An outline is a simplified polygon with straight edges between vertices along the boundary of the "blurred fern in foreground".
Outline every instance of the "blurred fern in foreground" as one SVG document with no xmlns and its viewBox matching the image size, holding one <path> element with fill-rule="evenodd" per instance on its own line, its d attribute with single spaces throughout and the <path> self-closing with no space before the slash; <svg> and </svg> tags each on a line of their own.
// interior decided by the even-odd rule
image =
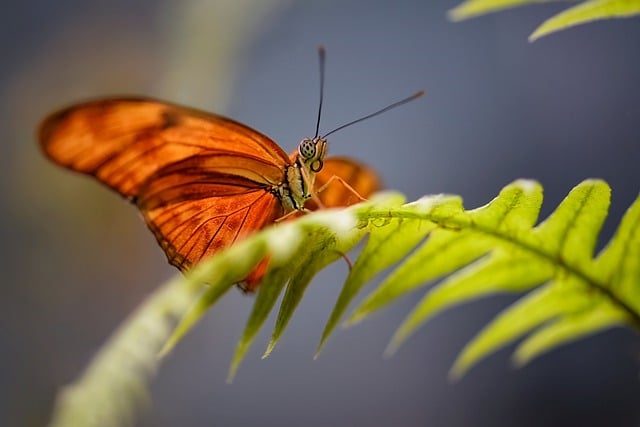
<svg viewBox="0 0 640 427">
<path fill-rule="evenodd" d="M 429 290 L 394 335 L 387 351 L 392 354 L 416 329 L 441 310 L 491 293 L 532 291 L 501 313 L 466 346 L 452 368 L 452 376 L 459 377 L 479 360 L 517 338 L 530 334 L 517 348 L 514 359 L 521 365 L 550 349 L 601 330 L 622 324 L 640 329 L 640 198 L 630 207 L 609 244 L 594 258 L 594 248 L 609 206 L 610 188 L 601 180 L 588 180 L 576 186 L 549 217 L 538 224 L 543 189 L 537 182 L 520 180 L 504 188 L 496 198 L 483 207 L 465 211 L 460 197 L 446 195 L 430 196 L 405 205 L 401 194 L 383 193 L 369 202 L 345 209 L 320 211 L 269 228 L 199 264 L 189 275 L 170 281 L 141 307 L 97 356 L 81 378 L 60 395 L 53 425 L 62 426 L 116 425 L 131 420 L 140 396 L 145 396 L 146 382 L 158 365 L 157 353 L 170 351 L 183 335 L 238 281 L 245 277 L 264 256 L 270 256 L 270 269 L 259 289 L 251 314 L 232 361 L 230 380 L 283 290 L 284 294 L 266 355 L 273 351 L 313 276 L 325 266 L 339 259 L 367 236 L 366 243 L 352 267 L 323 332 L 318 352 L 342 319 L 351 301 L 374 276 L 393 265 L 392 271 L 347 319 L 347 324 L 355 324 L 399 298 L 439 279 L 443 279 Z"/>
<path fill-rule="evenodd" d="M 606 19 L 631 17 L 640 14 L 640 0 L 586 0 L 565 10 L 546 20 L 528 37 L 531 42 L 549 34 L 578 25 L 598 20 Z M 548 2 L 553 0 L 468 0 L 449 11 L 449 18 L 454 21 L 458 21 L 505 9 L 528 4 Z"/>
</svg>

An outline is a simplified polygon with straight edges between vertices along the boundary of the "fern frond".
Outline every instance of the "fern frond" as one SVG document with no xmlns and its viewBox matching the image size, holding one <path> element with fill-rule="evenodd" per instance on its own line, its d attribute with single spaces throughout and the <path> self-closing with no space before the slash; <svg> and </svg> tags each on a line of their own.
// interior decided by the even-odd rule
<svg viewBox="0 0 640 427">
<path fill-rule="evenodd" d="M 392 353 L 425 322 L 444 309 L 494 293 L 530 292 L 502 312 L 467 345 L 452 367 L 451 375 L 458 378 L 477 362 L 509 342 L 530 334 L 517 348 L 513 358 L 518 366 L 557 346 L 610 327 L 626 324 L 640 329 L 640 198 L 631 206 L 609 244 L 594 259 L 594 248 L 609 206 L 610 188 L 601 180 L 587 180 L 575 187 L 547 220 L 537 223 L 543 196 L 540 184 L 522 179 L 504 188 L 493 201 L 477 209 L 465 210 L 459 196 L 433 195 L 405 205 L 403 196 L 392 193 L 380 194 L 369 202 L 339 210 L 321 211 L 266 229 L 201 263 L 188 275 L 171 282 L 142 307 L 104 349 L 83 376 L 59 402 L 58 419 L 86 419 L 90 415 L 116 414 L 123 420 L 132 412 L 130 395 L 141 395 L 150 373 L 157 367 L 156 353 L 165 339 L 163 354 L 169 351 L 232 285 L 247 275 L 266 255 L 270 257 L 269 269 L 260 287 L 252 312 L 232 360 L 230 380 L 281 294 L 286 288 L 266 355 L 276 346 L 313 276 L 325 266 L 341 258 L 367 236 L 366 243 L 352 267 L 320 339 L 319 352 L 358 293 L 378 274 L 391 267 L 391 272 L 347 319 L 347 324 L 357 323 L 398 299 L 437 280 L 395 334 L 386 352 Z M 170 326 L 165 317 L 182 316 L 171 337 L 167 339 Z M 84 422 L 70 425 L 99 425 Z"/>
<path fill-rule="evenodd" d="M 517 363 L 523 363 L 535 355 L 582 335 L 624 323 L 640 326 L 637 292 L 622 293 L 620 283 L 625 283 L 624 290 L 637 289 L 640 281 L 640 202 L 636 201 L 625 217 L 619 230 L 608 247 L 594 261 L 593 252 L 599 231 L 607 213 L 610 194 L 609 188 L 603 181 L 589 180 L 576 187 L 549 218 L 534 228 L 530 228 L 536 220 L 542 198 L 542 189 L 536 184 L 518 182 L 505 188 L 498 197 L 487 206 L 466 213 L 455 220 L 462 226 L 455 234 L 445 228 L 434 229 L 426 243 L 392 273 L 362 304 L 348 320 L 352 323 L 372 313 L 394 299 L 424 285 L 425 278 L 434 279 L 445 273 L 454 273 L 428 293 L 408 317 L 393 338 L 387 352 L 393 352 L 419 326 L 443 309 L 490 293 L 523 291 L 540 285 L 540 290 L 525 297 L 502 314 L 465 348 L 452 369 L 452 376 L 459 376 L 480 359 L 509 342 L 544 324 L 549 324 L 522 344 L 516 353 Z M 443 266 L 437 261 L 433 262 L 433 247 L 445 247 L 440 241 L 447 241 L 448 258 L 459 257 L 458 264 Z M 469 252 L 471 245 L 458 249 L 455 244 L 467 234 L 477 237 L 474 254 Z M 422 265 L 422 272 L 416 272 L 414 265 Z"/>
<path fill-rule="evenodd" d="M 635 16 L 640 14 L 640 0 L 587 0 L 553 16 L 541 24 L 529 37 L 529 41 L 532 42 L 546 35 L 575 26 L 598 20 L 616 18 L 623 18 Z M 454 22 L 505 9 L 533 3 L 549 2 L 553 0 L 468 0 L 448 12 L 448 16 Z"/>
<path fill-rule="evenodd" d="M 555 15 L 544 22 L 529 36 L 529 41 L 533 42 L 538 39 L 551 33 L 579 25 L 598 20 L 617 18 L 626 18 L 635 16 L 640 14 L 640 1 L 634 0 L 590 0 L 572 7 Z"/>
<path fill-rule="evenodd" d="M 546 3 L 558 0 L 466 0 L 454 8 L 448 11 L 448 15 L 449 19 L 455 22 L 479 16 L 490 13 L 535 3 Z"/>
</svg>

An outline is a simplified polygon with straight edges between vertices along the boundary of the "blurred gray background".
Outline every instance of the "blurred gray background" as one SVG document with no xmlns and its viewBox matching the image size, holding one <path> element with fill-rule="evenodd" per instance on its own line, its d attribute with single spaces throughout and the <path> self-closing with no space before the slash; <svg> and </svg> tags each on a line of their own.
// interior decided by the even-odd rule
<svg viewBox="0 0 640 427">
<path fill-rule="evenodd" d="M 322 42 L 328 50 L 324 117 L 321 129 L 325 131 L 421 89 L 428 91 L 423 99 L 331 136 L 330 153 L 355 156 L 378 169 L 388 187 L 404 192 L 410 199 L 441 192 L 462 194 L 467 208 L 484 204 L 510 181 L 522 177 L 538 179 L 545 187 L 545 216 L 574 185 L 588 177 L 604 177 L 613 188 L 612 208 L 600 244 L 604 243 L 640 188 L 640 21 L 636 19 L 601 22 L 568 30 L 528 45 L 526 38 L 541 21 L 569 5 L 565 3 L 530 6 L 453 25 L 444 15 L 458 1 L 180 1 L 11 1 L 4 2 L 0 23 L 0 278 L 0 426 L 41 426 L 47 421 L 57 388 L 75 379 L 112 330 L 159 284 L 175 274 L 133 207 L 89 178 L 67 172 L 47 162 L 37 149 L 34 134 L 38 122 L 53 109 L 85 98 L 118 94 L 148 95 L 224 113 L 271 136 L 288 151 L 314 131 L 318 81 L 316 46 Z M 427 324 L 389 361 L 380 356 L 391 335 L 420 295 L 400 302 L 361 325 L 335 333 L 318 361 L 311 357 L 347 270 L 343 262 L 317 276 L 277 350 L 268 360 L 259 360 L 270 332 L 265 330 L 250 352 L 232 386 L 224 383 L 230 360 L 253 301 L 233 290 L 173 352 L 153 383 L 154 406 L 139 422 L 144 426 L 276 425 L 281 426 L 631 426 L 640 424 L 639 340 L 633 332 L 618 328 L 554 351 L 520 370 L 510 369 L 508 347 L 482 362 L 457 384 L 447 382 L 447 371 L 463 344 L 515 296 L 496 296 L 446 312 Z"/>
</svg>

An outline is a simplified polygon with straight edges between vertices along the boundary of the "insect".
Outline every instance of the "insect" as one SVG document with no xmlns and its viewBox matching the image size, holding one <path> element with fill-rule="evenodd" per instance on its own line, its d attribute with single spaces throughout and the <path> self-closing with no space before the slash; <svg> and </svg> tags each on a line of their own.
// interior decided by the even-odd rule
<svg viewBox="0 0 640 427">
<path fill-rule="evenodd" d="M 380 187 L 379 177 L 372 169 L 345 157 L 325 157 L 328 135 L 347 126 L 419 97 L 421 92 L 319 137 L 319 128 L 324 80 L 324 50 L 320 48 L 321 92 L 315 137 L 303 139 L 295 151 L 288 156 L 273 140 L 259 132 L 229 118 L 153 99 L 139 98 L 100 99 L 74 105 L 53 114 L 44 120 L 39 129 L 39 142 L 44 152 L 53 162 L 72 170 L 93 176 L 135 204 L 172 265 L 184 272 L 203 258 L 290 214 L 323 207 L 347 206 L 362 200 Z M 255 291 L 269 263 L 266 259 L 239 285 L 247 291 Z"/>
</svg>

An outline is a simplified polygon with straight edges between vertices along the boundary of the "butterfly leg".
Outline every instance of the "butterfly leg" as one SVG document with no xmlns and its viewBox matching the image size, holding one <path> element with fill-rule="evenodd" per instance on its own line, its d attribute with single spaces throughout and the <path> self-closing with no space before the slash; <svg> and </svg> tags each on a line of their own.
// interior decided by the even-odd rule
<svg viewBox="0 0 640 427">
<path fill-rule="evenodd" d="M 310 198 L 314 201 L 319 209 L 325 209 L 326 207 L 324 203 L 320 199 L 317 195 L 319 191 L 310 191 L 309 194 Z M 305 169 L 300 169 L 301 177 L 304 182 L 307 189 L 311 189 L 313 186 L 312 179 L 308 175 Z M 304 207 L 302 211 L 308 212 L 312 212 Z M 326 185 L 322 187 L 324 188 L 326 186 Z"/>
<path fill-rule="evenodd" d="M 347 254 L 340 252 L 338 252 L 340 256 L 344 259 L 348 267 L 349 271 L 350 272 L 352 271 L 353 265 Z"/>
<path fill-rule="evenodd" d="M 305 213 L 309 213 L 313 211 L 310 210 L 305 208 L 301 210 L 293 210 L 274 220 L 275 223 L 278 223 L 282 221 L 293 217 L 297 214 L 301 212 Z"/>
<path fill-rule="evenodd" d="M 320 193 L 326 189 L 330 184 L 337 181 L 337 182 L 341 183 L 344 187 L 361 201 L 364 202 L 368 199 L 363 198 L 355 189 L 342 178 L 336 175 L 332 175 L 327 181 L 326 183 L 316 190 L 316 194 Z"/>
</svg>

